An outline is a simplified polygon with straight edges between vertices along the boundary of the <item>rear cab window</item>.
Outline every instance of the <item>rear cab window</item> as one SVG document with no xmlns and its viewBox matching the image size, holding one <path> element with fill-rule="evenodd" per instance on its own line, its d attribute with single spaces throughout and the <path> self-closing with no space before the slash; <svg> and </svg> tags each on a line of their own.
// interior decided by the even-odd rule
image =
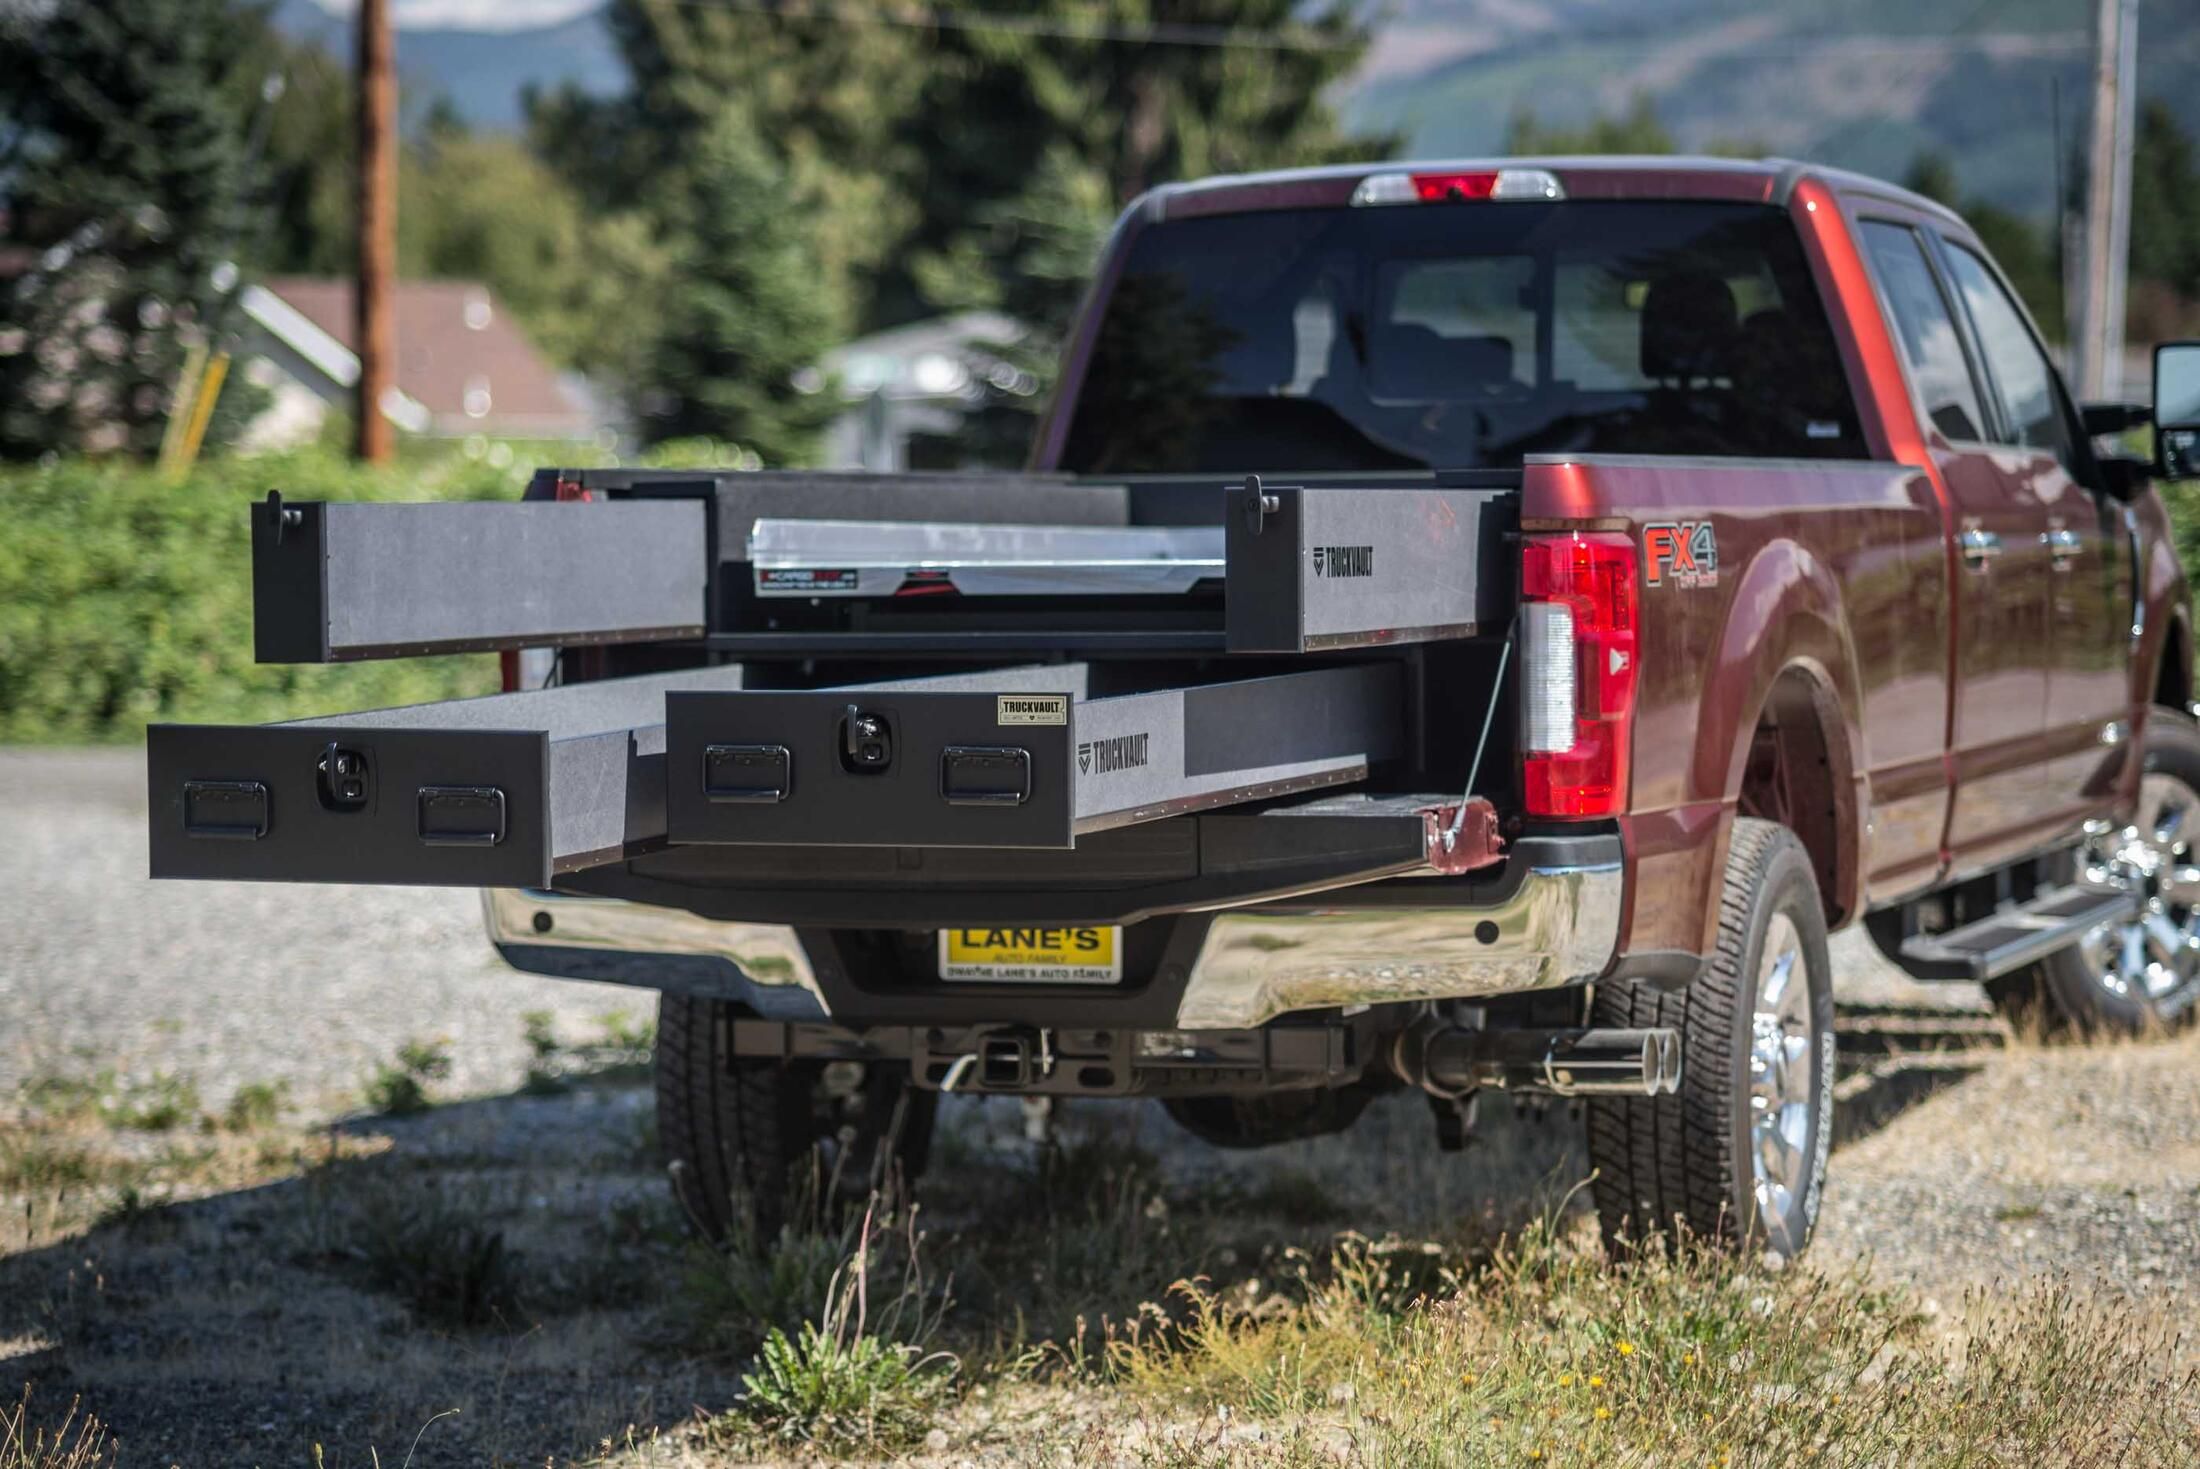
<svg viewBox="0 0 2200 1469">
<path fill-rule="evenodd" d="M 1865 457 L 1859 423 L 1828 323 L 1790 218 L 1772 205 L 1632 199 L 1286 210 L 1164 221 L 1136 235 L 1098 323 L 1060 466 L 1077 474 L 1517 467 L 1529 453 L 1618 452 L 1756 457 Z"/>
</svg>

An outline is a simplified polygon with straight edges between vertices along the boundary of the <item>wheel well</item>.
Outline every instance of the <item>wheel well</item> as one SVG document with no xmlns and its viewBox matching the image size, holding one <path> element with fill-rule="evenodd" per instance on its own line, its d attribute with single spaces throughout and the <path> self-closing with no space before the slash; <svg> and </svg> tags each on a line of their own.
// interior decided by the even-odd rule
<svg viewBox="0 0 2200 1469">
<path fill-rule="evenodd" d="M 1827 729 L 1839 713 L 1816 681 L 1799 670 L 1789 670 L 1777 679 L 1753 731 L 1739 798 L 1739 814 L 1779 823 L 1795 833 L 1811 859 L 1829 928 L 1847 919 L 1841 880 L 1841 831 L 1837 812 L 1844 794 Z"/>
<path fill-rule="evenodd" d="M 2192 700 L 2192 659 L 2189 634 L 2183 622 L 2173 618 L 2163 645 L 2152 702 L 2181 711 L 2187 710 Z"/>
</svg>

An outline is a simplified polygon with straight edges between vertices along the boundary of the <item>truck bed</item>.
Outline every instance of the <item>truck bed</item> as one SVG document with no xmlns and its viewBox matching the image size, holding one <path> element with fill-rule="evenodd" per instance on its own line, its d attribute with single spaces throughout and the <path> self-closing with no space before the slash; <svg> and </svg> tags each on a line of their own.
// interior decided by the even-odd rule
<svg viewBox="0 0 2200 1469">
<path fill-rule="evenodd" d="M 813 848 L 837 871 L 957 863 L 956 849 L 1013 865 L 1101 910 L 1140 828 L 1193 849 L 1163 907 L 1239 902 L 1495 860 L 1495 802 L 1457 814 L 1479 729 L 1492 725 L 1486 771 L 1509 772 L 1510 719 L 1489 720 L 1513 595 L 1507 540 L 1517 516 L 1517 477 L 1505 474 L 1312 476 L 1286 484 L 1185 479 L 1097 481 L 1044 477 L 545 470 L 517 506 L 263 504 L 254 509 L 255 623 L 262 658 L 328 662 L 459 649 L 558 648 L 553 688 L 260 727 L 157 726 L 148 736 L 155 876 L 596 888 L 659 853 L 685 884 L 754 891 L 746 871 L 814 871 Z M 1366 797 L 1281 828 L 1259 819 L 1342 785 Z M 877 734 L 884 762 L 866 767 L 854 729 Z M 899 921 L 933 922 L 916 882 Z"/>
</svg>

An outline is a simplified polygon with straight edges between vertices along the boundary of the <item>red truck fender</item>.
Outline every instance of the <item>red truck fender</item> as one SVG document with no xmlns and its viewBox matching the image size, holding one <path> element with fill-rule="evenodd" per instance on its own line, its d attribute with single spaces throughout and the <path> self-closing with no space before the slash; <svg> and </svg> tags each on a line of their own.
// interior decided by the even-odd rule
<svg viewBox="0 0 2200 1469">
<path fill-rule="evenodd" d="M 1739 808 L 1793 826 L 1813 860 L 1830 923 L 1857 912 L 1861 820 L 1869 798 L 1857 753 L 1861 744 L 1861 702 L 1855 651 L 1838 583 L 1823 559 L 1794 539 L 1767 541 L 1744 571 L 1721 632 L 1715 660 L 1701 698 L 1693 785 L 1721 795 L 1725 828 Z M 1773 773 L 1750 768 L 1756 732 L 1767 724 L 1778 729 Z M 1780 786 L 1758 790 L 1769 774 Z M 1718 844 L 1723 859 L 1725 830 Z"/>
</svg>

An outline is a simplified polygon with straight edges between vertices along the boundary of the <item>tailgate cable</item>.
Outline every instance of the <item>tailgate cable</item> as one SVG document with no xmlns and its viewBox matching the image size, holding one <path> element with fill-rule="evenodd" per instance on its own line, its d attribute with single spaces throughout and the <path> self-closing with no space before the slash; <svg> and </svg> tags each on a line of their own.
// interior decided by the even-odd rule
<svg viewBox="0 0 2200 1469">
<path fill-rule="evenodd" d="M 1443 848 L 1448 853 L 1455 848 L 1474 790 L 1497 704 L 1502 697 L 1503 683 L 1518 626 L 1517 613 L 1508 629 L 1501 651 L 1489 701 L 1461 800 L 1448 827 L 1442 834 Z"/>
</svg>

